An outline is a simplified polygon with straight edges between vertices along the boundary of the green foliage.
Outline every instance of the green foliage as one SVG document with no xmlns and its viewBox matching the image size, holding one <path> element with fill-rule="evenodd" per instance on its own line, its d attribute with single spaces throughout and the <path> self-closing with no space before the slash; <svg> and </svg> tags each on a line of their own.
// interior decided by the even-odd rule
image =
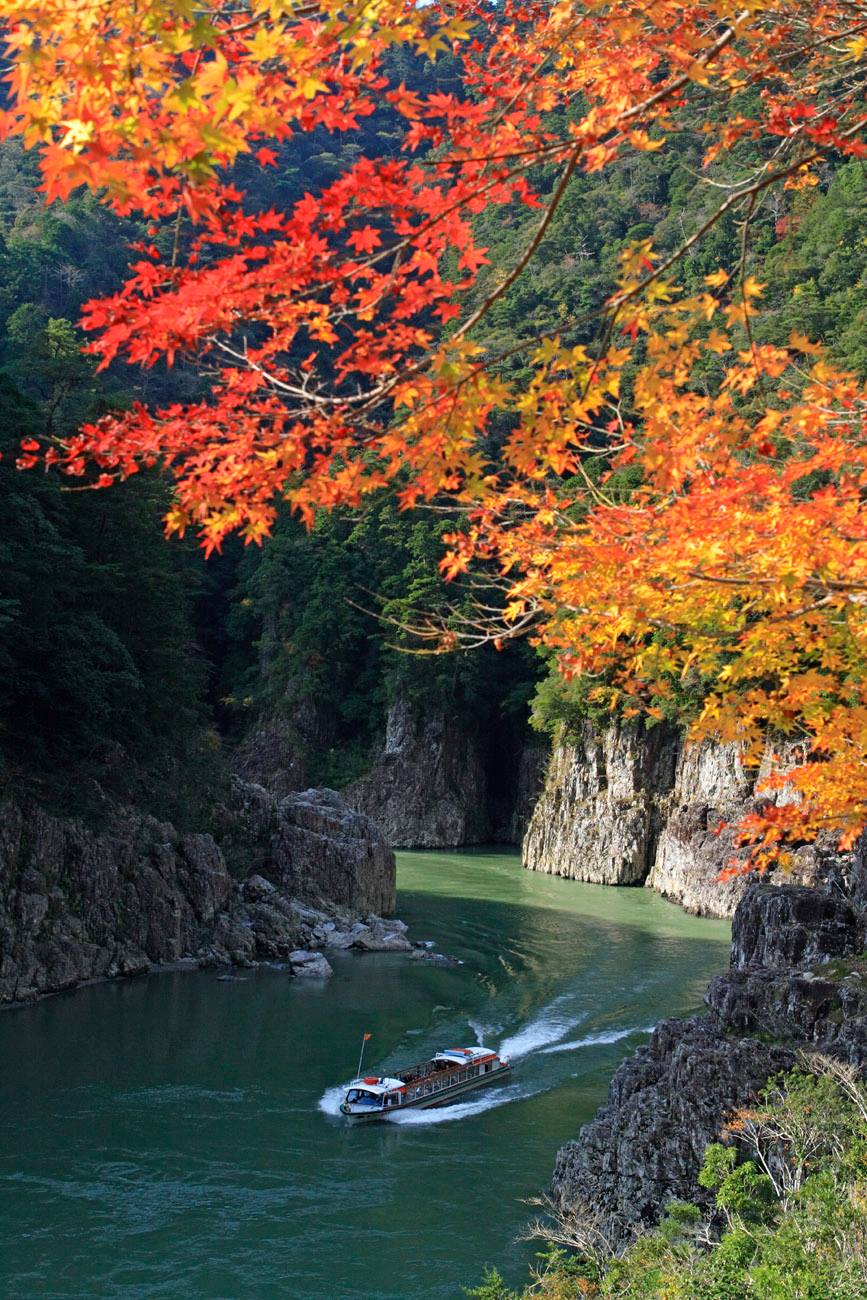
<svg viewBox="0 0 867 1300">
<path fill-rule="evenodd" d="M 699 1175 L 699 1185 L 716 1190 L 716 1205 L 733 1219 L 736 1215 L 743 1223 L 763 1222 L 772 1210 L 775 1202 L 774 1189 L 770 1178 L 758 1169 L 752 1159 L 737 1164 L 735 1149 L 714 1145 L 706 1152 L 704 1165 Z M 724 1167 L 726 1160 L 730 1161 L 729 1168 Z"/>
<path fill-rule="evenodd" d="M 6 378 L 0 375 L 0 702 L 0 772 L 5 783 L 39 790 L 54 801 L 75 806 L 93 783 L 122 797 L 141 800 L 153 782 L 167 791 L 178 786 L 178 767 L 197 760 L 194 747 L 202 729 L 202 673 L 195 651 L 184 591 L 184 568 L 180 552 L 164 543 L 160 520 L 168 498 L 164 485 L 152 477 L 134 480 L 112 492 L 67 491 L 55 478 L 36 471 L 20 472 L 13 466 L 18 443 L 41 418 Z"/>
<path fill-rule="evenodd" d="M 15 465 L 23 438 L 63 435 L 118 400 L 129 400 L 114 380 L 97 378 L 73 321 L 84 298 L 109 287 L 113 267 L 119 277 L 126 259 L 124 226 L 87 201 L 44 212 L 31 189 L 27 162 L 6 145 L 0 153 L 0 307 L 0 780 L 5 791 L 34 794 L 58 809 L 97 815 L 107 794 L 188 823 L 195 815 L 197 794 L 213 786 L 215 748 L 204 729 L 204 667 L 196 645 L 190 607 L 202 567 L 192 548 L 166 544 L 161 522 L 169 501 L 168 486 L 155 475 L 141 475 L 110 491 L 89 491 L 87 479 L 69 480 L 36 468 L 20 472 Z"/>
<path fill-rule="evenodd" d="M 714 1209 L 707 1219 L 695 1205 L 672 1203 L 658 1229 L 639 1236 L 624 1252 L 593 1272 L 597 1262 L 554 1254 L 535 1282 L 521 1293 L 522 1300 L 538 1297 L 560 1300 L 579 1295 L 604 1300 L 764 1300 L 863 1300 L 867 1267 L 867 1088 L 844 1068 L 840 1074 L 820 1061 L 810 1073 L 794 1071 L 771 1082 L 755 1110 L 742 1113 L 732 1126 L 738 1145 L 709 1145 L 698 1182 L 714 1194 Z M 469 1293 L 505 1300 L 514 1294 L 504 1289 Z M 491 1284 L 504 1285 L 498 1274 L 488 1274 Z M 582 1261 L 592 1266 L 581 1274 Z"/>
<path fill-rule="evenodd" d="M 312 705 L 317 713 L 311 778 L 339 786 L 361 773 L 390 702 L 400 698 L 427 710 L 456 709 L 485 734 L 502 727 L 521 738 L 537 666 L 528 645 L 435 656 L 407 654 L 413 639 L 400 627 L 418 617 L 418 609 L 446 609 L 446 602 L 465 598 L 458 587 L 444 588 L 437 567 L 443 551 L 442 534 L 454 526 L 454 520 L 425 512 L 400 512 L 390 498 L 382 497 L 357 514 L 346 512 L 320 516 L 309 534 L 294 519 L 282 518 L 270 543 L 260 552 L 248 552 L 241 563 L 229 623 L 232 647 L 225 664 L 223 698 L 237 727 L 253 709 L 282 712 L 292 719 Z"/>
<path fill-rule="evenodd" d="M 517 1300 L 517 1293 L 507 1287 L 497 1269 L 489 1269 L 485 1274 L 483 1282 L 479 1286 L 465 1290 L 466 1294 L 474 1300 Z"/>
</svg>

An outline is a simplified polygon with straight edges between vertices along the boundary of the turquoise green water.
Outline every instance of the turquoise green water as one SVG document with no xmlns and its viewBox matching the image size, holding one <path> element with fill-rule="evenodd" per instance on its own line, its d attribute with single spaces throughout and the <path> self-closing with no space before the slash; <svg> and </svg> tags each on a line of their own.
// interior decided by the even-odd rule
<svg viewBox="0 0 867 1300">
<path fill-rule="evenodd" d="M 139 981 L 101 985 L 0 1016 L 0 1296 L 128 1300 L 301 1297 L 317 1300 L 453 1300 L 493 1262 L 517 1281 L 531 1250 L 514 1239 L 529 1212 L 521 1202 L 547 1182 L 556 1149 L 592 1115 L 617 1064 L 641 1042 L 655 1019 L 698 1009 L 706 979 L 726 962 L 727 925 L 690 917 L 648 892 L 581 885 L 523 872 L 513 854 L 400 854 L 399 911 L 417 938 L 430 938 L 465 964 L 444 969 L 395 956 L 337 956 L 329 983 L 290 981 L 282 970 L 261 970 L 229 983 L 208 972 L 166 974 Z M 337 1086 L 354 1073 L 360 1036 L 369 1030 L 368 1065 L 391 1068 L 444 1047 L 482 1040 L 512 1054 L 514 1078 L 446 1109 L 410 1113 L 388 1123 L 349 1127 L 336 1115 Z"/>
</svg>

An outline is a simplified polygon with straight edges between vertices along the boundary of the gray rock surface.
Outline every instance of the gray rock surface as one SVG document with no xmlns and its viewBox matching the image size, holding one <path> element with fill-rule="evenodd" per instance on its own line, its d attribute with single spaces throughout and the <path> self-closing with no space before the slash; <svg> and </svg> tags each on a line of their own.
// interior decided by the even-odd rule
<svg viewBox="0 0 867 1300">
<path fill-rule="evenodd" d="M 709 741 L 687 746 L 676 732 L 660 726 L 646 730 L 615 721 L 602 731 L 587 724 L 578 739 L 554 745 L 544 784 L 523 843 L 523 860 L 526 868 L 603 884 L 644 884 L 698 915 L 732 916 L 747 884 L 743 876 L 720 882 L 719 875 L 737 855 L 734 826 L 747 813 L 769 799 L 755 788 L 776 761 L 784 767 L 799 756 L 792 750 L 768 757 L 758 770 L 745 770 L 738 747 Z M 825 853 L 801 849 L 785 881 L 812 883 L 826 878 Z M 774 802 L 783 803 L 792 795 L 785 788 L 774 793 Z"/>
<path fill-rule="evenodd" d="M 529 742 L 523 746 L 519 753 L 513 805 L 509 821 L 498 838 L 507 843 L 521 845 L 523 841 L 544 788 L 547 769 L 550 757 L 550 745 Z"/>
<path fill-rule="evenodd" d="M 855 900 L 833 887 L 825 889 L 792 886 L 784 888 L 752 883 L 735 915 L 732 928 L 731 966 L 737 971 L 757 966 L 767 970 L 800 968 L 857 952 L 863 928 Z"/>
<path fill-rule="evenodd" d="M 443 712 L 422 712 L 407 700 L 398 700 L 389 708 L 383 745 L 368 772 L 341 792 L 350 806 L 367 815 L 381 830 L 387 843 L 394 847 L 454 847 L 488 842 L 492 833 L 487 808 L 487 788 L 483 758 L 476 740 L 459 721 Z"/>
<path fill-rule="evenodd" d="M 706 741 L 698 745 L 685 746 L 679 743 L 675 779 L 667 815 L 646 880 L 647 886 L 696 913 L 719 916 L 732 916 L 745 887 L 744 878 L 738 876 L 722 884 L 717 878 L 735 854 L 733 832 L 723 828 L 737 822 L 752 802 L 755 780 L 745 769 L 737 746 Z"/>
<path fill-rule="evenodd" d="M 601 731 L 586 724 L 578 741 L 555 745 L 548 764 L 544 788 L 534 810 L 523 843 L 523 862 L 529 869 L 595 883 L 622 885 L 640 884 L 646 879 L 666 816 L 678 752 L 676 734 L 660 726 L 646 733 L 633 726 L 616 723 Z"/>
<path fill-rule="evenodd" d="M 297 950 L 289 954 L 289 959 L 294 975 L 308 978 L 327 978 L 333 975 L 333 970 L 325 957 L 320 952 L 303 950 Z"/>
<path fill-rule="evenodd" d="M 28 1000 L 91 980 L 142 973 L 158 965 L 191 958 L 210 965 L 251 965 L 262 961 L 287 960 L 298 949 L 366 945 L 355 941 L 360 935 L 377 951 L 403 951 L 409 947 L 400 922 L 383 920 L 379 913 L 394 909 L 395 858 L 369 820 L 349 809 L 333 791 L 308 791 L 275 801 L 260 786 L 238 785 L 235 807 L 223 811 L 226 855 L 211 834 L 180 835 L 172 826 L 116 808 L 106 829 L 95 830 L 73 820 L 55 817 L 35 806 L 0 805 L 0 1005 Z M 236 866 L 231 848 L 244 840 L 246 874 L 239 879 L 226 863 Z"/>
<path fill-rule="evenodd" d="M 307 787 L 306 742 L 296 723 L 280 716 L 265 716 L 258 720 L 244 738 L 232 757 L 232 768 L 242 780 L 264 785 L 276 798 Z"/>
<path fill-rule="evenodd" d="M 351 808 L 337 791 L 312 789 L 288 795 L 278 802 L 270 825 L 269 846 L 271 865 L 264 873 L 292 894 L 367 912 L 391 913 L 395 903 L 395 858 L 380 831 L 367 817 Z"/>
<path fill-rule="evenodd" d="M 567 1144 L 558 1153 L 551 1189 L 552 1202 L 561 1209 L 584 1204 L 603 1215 L 606 1229 L 614 1240 L 625 1241 L 636 1231 L 657 1222 L 668 1200 L 700 1198 L 695 1179 L 707 1144 L 715 1138 L 727 1113 L 751 1101 L 770 1075 L 793 1064 L 791 1050 L 765 1045 L 753 1038 L 733 1040 L 707 1018 L 688 1021 L 663 1021 L 655 1030 L 648 1045 L 641 1048 L 613 1075 L 607 1102 L 574 1141 Z"/>
<path fill-rule="evenodd" d="M 626 1241 L 635 1230 L 656 1222 L 672 1197 L 702 1202 L 704 1194 L 695 1182 L 705 1146 L 716 1139 L 731 1112 L 751 1102 L 771 1075 L 794 1064 L 798 1048 L 819 1050 L 863 1067 L 867 1064 L 867 959 L 864 954 L 867 900 L 862 872 L 852 871 L 846 894 L 838 879 L 823 888 L 753 884 L 744 892 L 735 917 L 730 971 L 713 979 L 707 994 L 708 1015 L 688 1021 L 666 1021 L 657 1027 L 650 1041 L 621 1066 L 611 1082 L 607 1104 L 558 1155 L 552 1185 L 552 1201 L 563 1210 L 585 1205 L 600 1213 L 613 1240 Z"/>
</svg>

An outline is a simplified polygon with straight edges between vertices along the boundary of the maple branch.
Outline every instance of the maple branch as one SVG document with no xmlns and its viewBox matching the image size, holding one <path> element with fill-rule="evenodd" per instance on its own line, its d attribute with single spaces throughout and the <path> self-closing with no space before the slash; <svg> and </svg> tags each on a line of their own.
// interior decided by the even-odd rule
<svg viewBox="0 0 867 1300">
<path fill-rule="evenodd" d="M 455 334 L 456 339 L 462 338 L 490 309 L 508 290 L 524 270 L 540 245 L 548 229 L 578 164 L 581 152 L 580 145 L 572 153 L 556 188 L 543 218 L 521 257 L 508 275 L 471 315 Z"/>
</svg>

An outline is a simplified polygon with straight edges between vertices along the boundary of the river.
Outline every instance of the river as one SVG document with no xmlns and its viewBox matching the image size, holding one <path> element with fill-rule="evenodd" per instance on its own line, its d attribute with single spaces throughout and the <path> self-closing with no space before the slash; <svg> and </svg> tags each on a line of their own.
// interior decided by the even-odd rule
<svg viewBox="0 0 867 1300">
<path fill-rule="evenodd" d="M 14 1300 L 52 1297 L 118 1300 L 457 1300 L 491 1262 L 517 1283 L 533 1248 L 514 1239 L 530 1212 L 522 1201 L 546 1183 L 557 1147 L 576 1133 L 604 1098 L 609 1076 L 658 1018 L 696 1011 L 709 976 L 725 965 L 729 926 L 692 917 L 645 890 L 590 886 L 524 872 L 514 853 L 400 853 L 398 910 L 416 939 L 430 939 L 464 964 L 440 967 L 398 956 L 337 954 L 330 982 L 289 980 L 283 971 L 264 969 L 227 981 L 214 972 L 167 973 L 136 981 L 99 985 L 0 1016 L 0 1294 Z M 338 1084 L 354 1073 L 362 1032 L 371 1032 L 366 1065 L 389 1068 L 423 1058 L 439 1047 L 482 1041 L 512 1055 L 514 1077 L 450 1108 L 410 1113 L 387 1123 L 348 1127 L 337 1115 Z"/>
</svg>

